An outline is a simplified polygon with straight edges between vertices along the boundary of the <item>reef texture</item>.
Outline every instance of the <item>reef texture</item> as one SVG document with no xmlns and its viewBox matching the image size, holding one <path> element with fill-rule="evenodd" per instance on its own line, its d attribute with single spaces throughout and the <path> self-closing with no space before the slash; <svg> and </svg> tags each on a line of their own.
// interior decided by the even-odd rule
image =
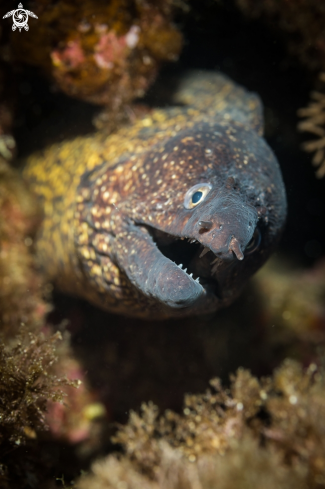
<svg viewBox="0 0 325 489">
<path fill-rule="evenodd" d="M 36 327 L 41 324 L 49 307 L 43 299 L 44 290 L 42 289 L 44 285 L 40 275 L 36 269 L 31 249 L 33 244 L 33 235 L 39 221 L 38 209 L 36 203 L 19 176 L 2 158 L 0 164 L 0 298 L 0 329 L 7 334 L 14 335 L 17 328 L 21 323 L 32 324 Z"/>
<path fill-rule="evenodd" d="M 253 284 L 259 292 L 260 313 L 257 317 L 258 323 L 257 327 L 264 337 L 261 343 L 261 349 L 258 356 L 264 365 L 275 366 L 287 357 L 298 359 L 305 365 L 315 361 L 320 348 L 324 348 L 325 342 L 325 307 L 324 303 L 325 291 L 325 261 L 321 260 L 308 270 L 302 270 L 292 269 L 284 259 L 273 258 L 266 266 L 262 268 L 253 280 Z"/>
<path fill-rule="evenodd" d="M 52 329 L 46 322 L 45 315 L 51 309 L 49 290 L 36 268 L 32 252 L 33 244 L 33 236 L 39 220 L 38 208 L 18 174 L 1 157 L 0 164 L 0 426 L 0 488 L 22 487 L 30 477 L 38 481 L 49 471 L 40 460 L 39 438 L 46 429 L 52 441 L 67 442 L 73 444 L 84 442 L 83 450 L 90 450 L 95 446 L 98 435 L 95 419 L 105 414 L 105 409 L 96 399 L 85 382 L 81 383 L 84 377 L 80 364 L 75 358 L 68 344 L 68 337 L 61 341 L 62 337 L 60 332 L 53 334 Z M 74 381 L 67 379 L 79 379 Z"/>
<path fill-rule="evenodd" d="M 39 487 L 39 483 L 50 479 L 52 464 L 44 461 L 51 457 L 51 450 L 44 449 L 45 440 L 55 449 L 55 444 L 65 444 L 70 447 L 70 454 L 77 443 L 81 458 L 98 447 L 100 426 L 97 420 L 105 415 L 105 408 L 95 398 L 84 381 L 84 376 L 79 363 L 74 357 L 69 345 L 69 337 L 58 331 L 53 335 L 50 327 L 44 327 L 38 331 L 34 323 L 32 325 L 16 327 L 16 336 L 10 339 L 2 333 L 0 339 L 0 488 L 22 488 L 29 480 L 33 481 L 32 487 Z"/>
<path fill-rule="evenodd" d="M 223 389 L 218 378 L 211 381 L 212 389 L 201 395 L 187 395 L 182 415 L 168 410 L 163 416 L 158 416 L 158 410 L 153 404 L 143 405 L 141 416 L 132 411 L 128 424 L 119 430 L 113 441 L 121 444 L 125 452 L 124 456 L 111 456 L 94 464 L 90 475 L 83 476 L 75 486 L 80 489 L 136 488 L 140 487 L 177 489 L 184 488 L 222 488 L 251 487 L 311 488 L 322 487 L 325 482 L 325 415 L 324 372 L 312 363 L 306 371 L 295 361 L 287 361 L 275 371 L 273 377 L 259 380 L 243 369 L 239 369 L 236 375 L 231 377 L 230 389 Z"/>
<path fill-rule="evenodd" d="M 185 325 L 156 323 L 123 325 L 123 321 L 113 317 L 107 334 L 107 316 L 103 316 L 102 333 L 98 326 L 100 314 L 91 309 L 87 318 L 76 309 L 70 316 L 71 329 L 80 328 L 89 334 L 83 349 L 77 346 L 79 362 L 65 340 L 58 343 L 60 335 L 53 337 L 48 326 L 32 334 L 24 326 L 15 338 L 2 344 L 1 398 L 5 400 L 3 433 L 10 442 L 0 446 L 3 471 L 2 487 L 19 488 L 31 477 L 45 488 L 51 487 L 51 478 L 64 476 L 67 483 L 88 466 L 84 456 L 92 456 L 108 444 L 107 432 L 99 417 L 105 415 L 104 404 L 115 419 L 142 399 L 154 399 L 162 406 L 175 406 L 175 393 L 182 389 L 202 391 L 203 378 L 215 371 L 234 370 L 234 366 L 246 362 L 258 371 L 276 364 L 288 355 L 301 359 L 304 365 L 313 364 L 305 374 L 297 362 L 288 361 L 277 371 L 272 380 L 258 380 L 241 368 L 233 378 L 230 390 L 222 389 L 219 382 L 213 381 L 214 392 L 205 395 L 187 396 L 182 416 L 169 411 L 160 419 L 157 410 L 150 402 L 140 416 L 132 414 L 129 424 L 119 430 L 114 440 L 124 446 L 127 457 L 113 456 L 94 464 L 94 476 L 87 476 L 81 488 L 122 487 L 126 481 L 132 489 L 137 482 L 144 487 L 179 487 L 192 488 L 193 480 L 199 480 L 203 488 L 214 486 L 229 488 L 238 486 L 240 480 L 263 487 L 322 487 L 324 464 L 323 431 L 325 400 L 323 370 L 317 371 L 314 365 L 324 360 L 315 353 L 324 342 L 325 320 L 323 301 L 325 287 L 323 262 L 308 272 L 291 271 L 273 258 L 271 264 L 259 272 L 253 282 L 253 287 L 232 310 L 218 317 L 188 320 Z M 77 389 L 61 381 L 58 394 L 56 380 L 64 377 L 83 379 L 83 384 Z M 51 461 L 51 453 L 61 449 L 70 462 Z M 42 432 L 46 426 L 47 447 L 42 444 Z M 64 404 L 51 401 L 64 393 Z M 58 361 L 51 365 L 54 356 Z"/>
<path fill-rule="evenodd" d="M 59 361 L 56 366 L 55 370 L 56 374 L 71 379 L 78 379 L 77 381 L 68 383 L 64 386 L 63 393 L 65 397 L 65 403 L 59 403 L 50 398 L 47 404 L 46 409 L 45 419 L 48 425 L 51 437 L 55 440 L 63 441 L 67 442 L 71 445 L 85 443 L 82 447 L 83 451 L 89 451 L 97 444 L 99 424 L 97 424 L 97 420 L 105 417 L 106 413 L 104 405 L 98 401 L 95 395 L 90 389 L 85 377 L 85 373 L 83 368 L 79 361 L 74 356 L 73 351 L 68 347 L 68 338 L 58 351 Z M 78 389 L 74 388 L 78 385 Z"/>
<path fill-rule="evenodd" d="M 28 438 L 36 438 L 36 430 L 44 428 L 45 422 L 44 415 L 47 400 L 62 401 L 64 393 L 56 388 L 68 382 L 53 375 L 49 375 L 53 369 L 52 364 L 57 361 L 55 343 L 62 338 L 58 331 L 54 336 L 29 333 L 26 328 L 22 326 L 12 345 L 1 344 L 0 354 L 1 384 L 1 432 L 0 436 L 1 450 L 6 443 L 19 445 Z"/>
<path fill-rule="evenodd" d="M 299 110 L 297 115 L 305 119 L 298 124 L 298 130 L 305 132 L 308 132 L 318 137 L 318 139 L 311 140 L 303 143 L 303 147 L 305 151 L 314 153 L 312 163 L 317 169 L 316 174 L 318 178 L 322 178 L 325 174 L 325 93 L 318 91 L 313 91 L 310 95 L 311 101 L 307 107 Z M 325 73 L 321 73 L 319 77 L 322 82 L 325 82 Z"/>
<path fill-rule="evenodd" d="M 175 6 L 173 0 L 161 1 L 111 0 L 106 2 L 99 0 L 94 1 L 42 0 L 30 3 L 30 9 L 38 16 L 38 20 L 31 19 L 31 30 L 23 37 L 12 34 L 11 39 L 12 59 L 38 67 L 66 94 L 90 102 L 108 107 L 110 119 L 124 105 L 136 97 L 142 96 L 155 77 L 161 61 L 176 61 L 181 49 L 182 37 L 172 21 Z"/>
<path fill-rule="evenodd" d="M 32 451 L 34 449 L 39 432 L 49 427 L 44 418 L 48 401 L 62 402 L 65 395 L 62 387 L 69 385 L 76 385 L 76 382 L 69 381 L 64 377 L 57 377 L 54 364 L 59 360 L 56 353 L 56 344 L 62 337 L 58 331 L 55 335 L 29 332 L 24 325 L 19 331 L 14 340 L 10 342 L 4 340 L 3 334 L 1 338 L 0 351 L 0 453 L 1 460 L 0 481 L 1 487 L 12 487 L 6 485 L 9 480 L 18 478 L 25 461 L 21 453 L 17 460 L 14 451 L 21 445 L 31 446 Z M 22 478 L 28 476 L 26 471 Z"/>
<path fill-rule="evenodd" d="M 185 392 L 202 392 L 208 379 L 216 375 L 223 375 L 223 380 L 227 380 L 227 372 L 234 372 L 241 364 L 259 375 L 268 374 L 288 356 L 307 365 L 317 359 L 317 350 L 325 344 L 325 271 L 323 261 L 309 271 L 290 270 L 284 261 L 272 258 L 267 266 L 262 268 L 247 287 L 243 295 L 235 304 L 217 315 L 192 317 L 182 322 L 178 321 L 160 322 L 135 320 L 112 316 L 108 317 L 100 311 L 75 301 L 65 307 L 64 314 L 68 319 L 75 336 L 74 348 L 86 371 L 88 382 L 95 387 L 99 397 L 114 420 L 124 421 L 126 412 L 132 407 L 140 406 L 144 400 L 151 400 L 162 409 L 179 409 Z"/>
</svg>

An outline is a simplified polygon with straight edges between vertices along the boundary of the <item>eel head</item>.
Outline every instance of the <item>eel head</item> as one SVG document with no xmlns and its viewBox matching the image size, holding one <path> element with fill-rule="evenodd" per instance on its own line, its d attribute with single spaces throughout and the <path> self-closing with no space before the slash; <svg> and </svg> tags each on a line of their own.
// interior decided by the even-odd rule
<svg viewBox="0 0 325 489">
<path fill-rule="evenodd" d="M 96 200 L 92 196 L 92 205 L 97 206 L 100 225 L 96 225 L 96 213 L 91 213 L 97 234 L 109 234 L 109 257 L 125 278 L 124 284 L 129 284 L 128 297 L 132 296 L 134 302 L 142 303 L 142 311 L 135 314 L 145 316 L 155 314 L 161 317 L 189 315 L 210 312 L 230 304 L 239 294 L 245 282 L 266 260 L 276 245 L 283 227 L 286 213 L 286 199 L 280 171 L 275 157 L 263 139 L 253 130 L 240 123 L 220 120 L 211 122 L 204 121 L 179 133 L 129 161 L 125 161 L 106 173 L 108 184 L 103 186 L 103 176 L 94 180 L 92 191 L 94 196 L 94 185 L 98 190 Z M 101 223 L 109 218 L 108 229 Z M 109 188 L 109 197 L 105 200 L 106 187 Z M 130 315 L 133 302 L 128 301 Z"/>
</svg>

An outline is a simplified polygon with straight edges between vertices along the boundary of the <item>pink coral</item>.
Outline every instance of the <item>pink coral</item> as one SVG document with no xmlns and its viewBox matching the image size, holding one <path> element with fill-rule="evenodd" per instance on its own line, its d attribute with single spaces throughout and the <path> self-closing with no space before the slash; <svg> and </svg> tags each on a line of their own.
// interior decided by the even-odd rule
<svg viewBox="0 0 325 489">
<path fill-rule="evenodd" d="M 69 69 L 78 67 L 80 65 L 85 61 L 85 57 L 79 39 L 75 39 L 68 42 L 63 50 L 54 50 L 51 54 L 51 58 L 54 66 L 58 67 L 64 65 Z"/>
<path fill-rule="evenodd" d="M 100 68 L 108 69 L 112 68 L 114 64 L 120 63 L 126 55 L 128 50 L 133 48 L 137 45 L 139 37 L 139 32 L 140 28 L 137 26 L 132 26 L 126 35 L 118 37 L 114 31 L 106 32 L 108 27 L 104 25 L 102 30 L 103 34 L 100 38 L 94 49 L 95 52 L 94 57 L 97 64 Z M 99 30 L 97 27 L 97 33 Z"/>
</svg>

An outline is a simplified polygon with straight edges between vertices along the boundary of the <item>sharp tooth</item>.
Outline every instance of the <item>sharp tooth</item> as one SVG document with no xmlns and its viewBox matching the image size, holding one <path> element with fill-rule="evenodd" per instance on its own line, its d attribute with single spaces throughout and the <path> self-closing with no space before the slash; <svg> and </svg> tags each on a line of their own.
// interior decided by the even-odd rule
<svg viewBox="0 0 325 489">
<path fill-rule="evenodd" d="M 189 242 L 194 243 L 196 242 L 196 239 L 193 239 Z"/>
<path fill-rule="evenodd" d="M 216 257 L 211 263 L 211 265 L 214 265 L 219 259 L 219 257 Z"/>
<path fill-rule="evenodd" d="M 199 281 L 199 277 L 196 278 L 198 279 L 194 280 L 199 283 L 201 283 Z"/>
<path fill-rule="evenodd" d="M 194 274 L 190 273 L 190 277 L 193 277 L 193 275 Z"/>
<path fill-rule="evenodd" d="M 178 264 L 180 265 L 176 265 L 181 269 L 182 269 L 183 264 Z"/>
<path fill-rule="evenodd" d="M 205 247 L 201 253 L 199 257 L 200 258 L 202 258 L 205 254 L 209 252 L 210 250 L 209 248 Z"/>
<path fill-rule="evenodd" d="M 211 269 L 211 275 L 214 275 L 218 270 L 218 264 L 214 265 Z"/>
<path fill-rule="evenodd" d="M 185 268 L 184 271 L 187 272 L 187 268 Z"/>
</svg>

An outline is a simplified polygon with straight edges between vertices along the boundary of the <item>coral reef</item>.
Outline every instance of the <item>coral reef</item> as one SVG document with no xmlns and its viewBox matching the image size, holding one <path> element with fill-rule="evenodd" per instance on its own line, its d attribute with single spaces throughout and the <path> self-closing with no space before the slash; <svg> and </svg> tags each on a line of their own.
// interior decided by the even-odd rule
<svg viewBox="0 0 325 489">
<path fill-rule="evenodd" d="M 182 36 L 172 22 L 175 5 L 172 0 L 162 1 L 111 0 L 107 2 L 83 0 L 79 2 L 66 0 L 44 0 L 30 3 L 30 7 L 39 19 L 33 23 L 33 33 L 22 37 L 11 35 L 12 60 L 28 63 L 39 68 L 50 77 L 61 90 L 71 96 L 108 107 L 110 119 L 124 105 L 136 97 L 142 96 L 155 77 L 161 61 L 176 60 L 182 46 Z"/>
<path fill-rule="evenodd" d="M 28 438 L 35 438 L 37 430 L 45 426 L 44 414 L 48 400 L 57 401 L 62 401 L 64 394 L 61 390 L 56 389 L 64 384 L 74 384 L 64 379 L 60 379 L 55 375 L 50 375 L 53 363 L 57 361 L 55 343 L 62 338 L 59 332 L 53 335 L 34 334 L 29 332 L 23 326 L 17 336 L 12 346 L 2 343 L 0 352 L 1 392 L 1 427 L 0 442 L 2 449 L 6 443 L 19 445 Z"/>
<path fill-rule="evenodd" d="M 83 478 L 76 487 L 80 489 L 107 489 L 125 487 L 132 489 L 142 488 L 147 489 L 194 489 L 198 488 L 207 489 L 218 487 L 222 489 L 262 487 L 266 489 L 272 489 L 276 487 L 286 489 L 303 488 L 303 478 L 298 468 L 290 470 L 279 463 L 279 458 L 274 451 L 261 449 L 256 441 L 247 435 L 238 446 L 235 442 L 225 456 L 211 455 L 203 455 L 195 464 L 180 457 L 179 453 L 161 443 L 161 465 L 154 480 L 142 475 L 129 460 L 110 457 L 103 461 L 96 462 L 92 468 L 94 475 Z"/>
<path fill-rule="evenodd" d="M 40 215 L 35 201 L 22 181 L 20 175 L 8 164 L 15 153 L 16 146 L 12 133 L 16 95 L 15 90 L 16 86 L 10 66 L 1 60 L 0 65 L 0 331 L 13 336 L 21 323 L 40 325 L 48 308 L 43 299 L 41 289 L 43 283 L 36 269 L 31 251 L 33 240 L 33 235 L 36 230 Z"/>
<path fill-rule="evenodd" d="M 260 313 L 255 318 L 258 330 L 262 333 L 259 344 L 259 354 L 253 355 L 259 363 L 251 366 L 260 371 L 263 364 L 268 368 L 276 366 L 286 357 L 294 358 L 307 365 L 317 358 L 319 348 L 325 346 L 325 308 L 324 304 L 325 290 L 325 260 L 320 260 L 311 268 L 307 270 L 294 268 L 283 258 L 277 258 L 273 257 L 266 266 L 261 269 L 253 280 L 253 284 L 259 292 Z"/>
<path fill-rule="evenodd" d="M 90 448 L 93 449 L 97 442 L 99 425 L 95 421 L 105 417 L 106 411 L 104 406 L 90 389 L 85 377 L 84 369 L 74 356 L 66 341 L 63 345 L 65 351 L 62 351 L 62 346 L 58 351 L 59 361 L 56 365 L 55 371 L 57 375 L 65 376 L 70 379 L 78 379 L 77 384 L 79 389 L 75 389 L 75 384 L 71 383 L 64 386 L 63 391 L 66 400 L 65 404 L 56 402 L 56 399 L 49 399 L 46 410 L 45 419 L 49 427 L 50 433 L 55 440 L 66 441 L 71 444 L 86 442 L 83 447 L 83 451 L 88 451 L 87 443 L 90 443 Z"/>
<path fill-rule="evenodd" d="M 20 457 L 20 461 L 16 459 L 13 453 L 21 444 L 34 448 L 39 431 L 49 428 L 44 417 L 48 401 L 62 402 L 65 394 L 62 388 L 66 386 L 77 386 L 77 382 L 67 380 L 65 376 L 61 377 L 56 376 L 54 364 L 59 360 L 56 353 L 56 344 L 62 337 L 58 331 L 55 335 L 29 332 L 24 325 L 19 330 L 14 340 L 10 342 L 4 341 L 3 334 L 0 346 L 0 434 L 0 451 L 1 463 L 0 482 L 1 487 L 7 487 L 6 483 L 12 479 L 16 479 L 24 462 L 24 457 Z"/>
<path fill-rule="evenodd" d="M 318 168 L 315 175 L 319 178 L 322 178 L 325 174 L 325 93 L 318 91 L 313 91 L 310 95 L 311 101 L 308 106 L 308 107 L 298 110 L 298 116 L 306 119 L 298 124 L 298 130 L 311 133 L 319 138 L 314 140 L 308 141 L 303 143 L 303 149 L 308 152 L 315 152 L 311 163 Z M 325 73 L 321 73 L 319 77 L 322 82 L 325 82 Z"/>
<path fill-rule="evenodd" d="M 124 448 L 125 455 L 110 456 L 93 464 L 93 472 L 79 481 L 76 487 L 93 489 L 123 487 L 175 488 L 210 487 L 233 488 L 244 482 L 249 487 L 319 487 L 324 476 L 324 451 L 323 440 L 325 399 L 322 391 L 325 379 L 322 367 L 317 371 L 316 364 L 324 360 L 316 354 L 320 346 L 324 345 L 325 315 L 323 300 L 325 292 L 324 265 L 322 261 L 308 271 L 292 268 L 278 257 L 274 259 L 254 277 L 252 288 L 233 311 L 217 318 L 210 318 L 211 331 L 204 331 L 205 324 L 196 319 L 198 330 L 191 332 L 192 325 L 187 321 L 186 334 L 179 345 L 172 336 L 167 340 L 168 329 L 158 331 L 151 323 L 144 334 L 139 323 L 129 327 L 128 334 L 136 329 L 140 344 L 147 340 L 138 356 L 130 346 L 124 359 L 117 346 L 124 338 L 117 339 L 113 330 L 101 353 L 110 366 L 109 371 L 116 372 L 118 381 L 108 374 L 110 387 L 117 381 L 116 390 L 129 392 L 126 387 L 131 384 L 136 394 L 140 387 L 140 395 L 146 398 L 142 377 L 150 384 L 155 374 L 157 386 L 163 389 L 159 379 L 164 359 L 171 369 L 169 385 L 161 395 L 166 397 L 173 388 L 172 377 L 179 374 L 179 367 L 173 358 L 176 353 L 182 351 L 182 365 L 190 361 L 183 348 L 188 348 L 203 365 L 202 370 L 214 359 L 214 369 L 220 369 L 220 365 L 229 370 L 234 366 L 227 364 L 232 356 L 236 356 L 234 335 L 244 351 L 243 358 L 237 358 L 237 365 L 246 360 L 255 371 L 268 370 L 289 355 L 301 359 L 304 365 L 312 364 L 306 371 L 295 361 L 286 360 L 271 378 L 259 380 L 242 368 L 231 379 L 230 389 L 222 388 L 219 380 L 212 381 L 213 390 L 203 395 L 186 395 L 182 414 L 168 410 L 162 417 L 153 403 L 143 404 L 141 415 L 132 412 L 128 424 L 120 428 L 113 440 Z M 196 384 L 201 374 L 195 370 L 184 375 L 181 385 Z M 150 329 L 161 338 L 156 345 L 150 337 Z M 104 372 L 106 366 L 103 362 L 95 367 L 96 372 Z M 200 356 L 199 342 L 204 344 L 205 358 Z M 233 341 L 227 349 L 226 330 Z M 157 372 L 154 360 L 159 357 L 162 361 Z M 147 349 L 150 354 L 150 372 L 146 361 Z M 147 374 L 141 373 L 136 362 L 147 370 Z M 239 329 L 230 328 L 233 320 Z M 89 365 L 95 363 L 93 354 Z M 163 399 L 156 397 L 163 406 Z M 221 354 L 226 351 L 227 360 Z"/>
<path fill-rule="evenodd" d="M 63 317 L 68 318 L 75 353 L 82 362 L 90 385 L 95 386 L 99 397 L 106 406 L 112 419 L 124 422 L 126 412 L 132 407 L 138 407 L 144 401 L 150 399 L 162 409 L 179 409 L 185 392 L 202 392 L 209 378 L 217 374 L 226 380 L 229 372 L 233 372 L 241 365 L 251 369 L 258 376 L 268 374 L 287 357 L 295 358 L 306 365 L 315 360 L 318 348 L 325 343 L 325 310 L 324 306 L 325 286 L 324 262 L 320 261 L 313 268 L 306 270 L 289 267 L 286 257 L 278 258 L 273 257 L 256 275 L 240 300 L 223 312 L 215 315 L 194 317 L 182 322 L 175 320 L 162 323 L 151 321 L 132 320 L 117 316 L 107 316 L 94 307 L 76 300 L 67 300 L 62 296 L 55 304 L 61 312 L 57 322 Z"/>
<path fill-rule="evenodd" d="M 0 325 L 1 331 L 11 335 L 15 334 L 16 328 L 22 323 L 34 324 L 36 328 L 43 322 L 45 314 L 49 309 L 49 305 L 43 300 L 44 285 L 40 275 L 36 269 L 32 253 L 33 235 L 36 229 L 39 218 L 38 210 L 35 202 L 17 173 L 1 158 L 0 163 L 0 294 Z"/>
<path fill-rule="evenodd" d="M 48 436 L 54 440 L 65 441 L 72 445 L 83 442 L 83 451 L 87 452 L 95 449 L 99 440 L 97 418 L 105 414 L 105 409 L 90 390 L 86 382 L 81 383 L 84 374 L 80 364 L 75 358 L 70 347 L 67 334 L 62 342 L 61 332 L 53 334 L 52 329 L 46 322 L 46 314 L 51 308 L 49 297 L 50 289 L 44 282 L 36 266 L 32 252 L 34 235 L 39 219 L 39 214 L 36 204 L 16 171 L 1 158 L 0 163 L 0 380 L 0 488 L 24 487 L 24 481 L 30 478 L 37 480 L 44 479 L 51 469 L 39 461 L 40 439 L 44 430 L 48 430 Z M 26 450 L 21 452 L 22 445 Z M 67 379 L 79 379 L 74 381 Z"/>
<path fill-rule="evenodd" d="M 76 482 L 79 489 L 126 488 L 202 489 L 244 487 L 316 489 L 325 486 L 324 413 L 324 374 L 322 368 L 323 352 L 317 358 L 317 350 L 324 345 L 324 265 L 321 261 L 308 271 L 288 267 L 288 252 L 279 263 L 275 259 L 258 274 L 242 298 L 232 308 L 217 316 L 190 318 L 183 322 L 153 323 L 133 322 L 102 314 L 90 306 L 63 296 L 55 298 L 55 309 L 45 321 L 51 288 L 43 282 L 32 257 L 33 235 L 37 226 L 38 212 L 27 191 L 5 161 L 10 159 L 14 149 L 11 133 L 15 95 L 8 92 L 8 66 L 1 63 L 0 99 L 0 326 L 3 336 L 0 348 L 1 391 L 0 448 L 0 487 L 5 489 L 69 487 L 93 463 L 92 469 Z M 90 19 L 90 30 L 79 16 L 87 2 L 42 1 L 27 4 L 31 10 L 43 9 L 46 22 L 31 19 L 29 32 L 11 38 L 11 47 L 5 46 L 6 61 L 20 60 L 41 68 L 59 88 L 80 98 L 110 105 L 105 115 L 111 118 L 153 78 L 161 57 L 150 53 L 160 47 L 176 54 L 181 35 L 173 28 L 171 2 L 136 2 L 134 10 L 121 9 L 120 18 L 107 22 L 107 7 L 118 2 L 106 2 L 96 19 Z M 216 66 L 216 45 L 229 48 L 226 62 L 235 65 L 240 79 L 243 65 L 252 60 L 250 50 L 236 52 L 246 31 L 243 24 L 232 26 L 231 41 L 202 42 L 199 67 Z M 144 47 L 142 24 L 147 5 L 160 11 L 166 22 L 166 44 L 159 41 L 154 31 L 148 46 Z M 207 379 L 216 375 L 226 377 L 241 365 L 252 369 L 254 376 L 242 368 L 233 376 L 228 390 L 215 380 L 210 391 L 203 395 L 188 395 L 181 415 L 178 410 L 184 392 L 203 392 Z M 112 447 L 108 435 L 112 432 L 107 422 L 123 421 L 131 407 L 137 410 L 142 400 L 151 400 L 161 409 L 172 408 L 161 416 L 152 402 L 143 405 L 141 414 L 132 413 L 128 424 L 119 428 L 114 440 L 120 445 Z M 323 139 L 322 95 L 315 95 L 314 102 L 318 107 L 303 115 L 317 137 Z M 323 69 L 323 48 L 304 51 L 300 59 L 316 72 Z M 310 1 L 301 22 L 318 25 L 321 21 L 323 4 Z M 307 1 L 269 1 L 276 11 L 296 11 Z M 199 25 L 195 39 L 206 39 L 206 20 L 210 15 L 208 8 L 201 18 L 192 16 L 194 29 Z M 297 214 L 298 230 L 291 238 L 290 259 L 304 244 L 300 231 L 302 216 Z M 48 108 L 36 84 L 37 102 L 44 110 L 39 118 L 46 132 L 50 127 Z M 54 333 L 50 324 L 55 317 L 60 332 L 62 320 L 68 318 L 72 340 Z M 18 148 L 27 151 L 27 138 L 32 146 L 37 138 L 26 118 L 21 127 L 26 139 Z M 296 362 L 286 361 L 271 378 L 258 380 L 288 356 L 299 359 L 304 366 L 312 364 L 306 371 Z M 296 30 L 287 37 L 298 56 L 302 37 Z M 296 159 L 289 178 L 290 196 L 297 185 Z M 294 146 L 285 130 L 280 136 L 289 153 Z M 250 76 L 258 78 L 262 66 L 256 61 Z M 64 378 L 83 380 L 78 390 Z M 255 11 L 265 8 L 266 1 L 254 1 Z M 148 60 L 147 55 L 153 59 L 152 68 L 140 66 Z M 11 30 L 10 21 L 2 21 L 0 28 Z M 288 80 L 279 70 L 279 87 Z M 87 31 L 84 46 L 78 26 Z M 125 48 L 125 43 L 135 41 L 138 35 L 138 45 Z M 197 44 L 187 52 L 195 59 Z M 316 39 L 316 30 L 312 27 L 307 35 Z M 21 117 L 25 108 L 20 99 L 18 104 Z M 220 11 L 220 23 L 230 28 Z M 110 67 L 112 56 L 120 57 L 114 66 Z M 298 212 L 292 204 L 289 220 Z M 51 100 L 55 105 L 60 95 L 51 94 Z M 287 16 L 292 27 L 297 15 Z M 193 43 L 192 31 L 184 36 Z M 19 85 L 19 68 L 17 63 L 15 73 Z M 100 4 L 88 4 L 91 12 Z M 287 104 L 294 110 L 296 98 Z M 148 7 L 149 24 L 154 16 Z M 89 85 L 94 92 L 82 92 Z M 276 89 L 280 101 L 284 94 Z M 304 202 L 308 193 L 298 197 Z M 70 136 L 62 130 L 62 139 Z M 285 119 L 286 108 L 279 115 Z M 56 29 L 63 41 L 59 44 Z M 81 62 L 83 56 L 90 68 Z"/>
<path fill-rule="evenodd" d="M 85 380 L 83 370 L 79 362 L 75 359 L 69 344 L 69 336 L 58 331 L 54 334 L 49 326 L 38 329 L 36 323 L 15 327 L 16 335 L 8 339 L 8 335 L 1 334 L 0 340 L 0 488 L 23 488 L 29 479 L 46 485 L 51 479 L 52 464 L 50 463 L 51 453 L 56 445 L 65 444 L 72 454 L 78 448 L 80 460 L 97 450 L 100 443 L 103 418 L 106 414 L 104 406 L 99 402 Z"/>
<path fill-rule="evenodd" d="M 78 489 L 92 489 L 128 487 L 164 488 L 175 489 L 200 487 L 204 488 L 261 487 L 280 487 L 315 488 L 324 485 L 325 469 L 325 415 L 324 372 L 312 363 L 305 372 L 298 362 L 287 361 L 273 373 L 273 377 L 259 380 L 251 375 L 247 370 L 239 369 L 236 375 L 231 377 L 230 389 L 223 389 L 218 378 L 210 382 L 213 388 L 202 395 L 186 396 L 182 415 L 168 411 L 160 417 L 155 405 L 143 405 L 141 414 L 131 413 L 129 423 L 120 429 L 113 441 L 123 445 L 125 456 L 111 456 L 94 464 L 91 474 L 82 477 L 76 485 Z"/>
</svg>

